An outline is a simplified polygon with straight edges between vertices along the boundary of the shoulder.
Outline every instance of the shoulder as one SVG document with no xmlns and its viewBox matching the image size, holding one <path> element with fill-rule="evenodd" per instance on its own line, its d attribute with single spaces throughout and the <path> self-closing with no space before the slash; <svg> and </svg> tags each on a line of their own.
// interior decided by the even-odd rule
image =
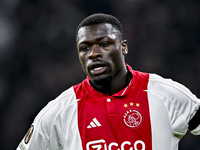
<svg viewBox="0 0 200 150">
<path fill-rule="evenodd" d="M 38 147 L 42 146 L 47 147 L 50 145 L 54 147 L 60 146 L 63 145 L 58 143 L 62 142 L 63 126 L 68 127 L 69 129 L 70 124 L 72 121 L 70 120 L 76 121 L 77 113 L 77 101 L 76 95 L 74 91 L 74 87 L 71 87 L 62 93 L 55 99 L 49 102 L 39 113 L 35 118 L 32 124 L 32 135 L 31 142 L 26 146 L 34 147 L 34 148 L 38 146 Z M 48 143 L 52 140 L 55 142 Z M 40 143 L 39 144 L 39 145 L 36 144 Z M 54 149 L 56 148 L 51 148 Z"/>
<path fill-rule="evenodd" d="M 55 99 L 49 102 L 39 113 L 36 117 L 34 121 L 34 124 L 40 124 L 38 123 L 42 122 L 48 125 L 52 124 L 53 122 L 59 115 L 63 110 L 63 109 L 67 109 L 70 106 L 77 103 L 77 101 L 75 93 L 73 87 L 71 87 L 62 93 Z"/>
<path fill-rule="evenodd" d="M 174 98 L 174 96 L 178 98 L 182 98 L 184 97 L 192 100 L 196 102 L 197 98 L 188 88 L 181 84 L 177 82 L 172 80 L 173 79 L 167 79 L 160 76 L 156 74 L 150 74 L 149 77 L 148 90 L 153 93 L 159 94 L 165 96 L 169 98 L 169 97 Z"/>
<path fill-rule="evenodd" d="M 148 91 L 148 96 L 152 98 L 150 99 L 158 99 L 163 102 L 171 115 L 176 114 L 174 113 L 176 110 L 177 114 L 176 116 L 185 116 L 181 118 L 184 118 L 188 122 L 194 115 L 198 109 L 200 105 L 200 100 L 187 88 L 183 85 L 177 82 L 170 79 L 166 79 L 161 77 L 161 76 L 154 74 L 150 74 L 147 93 Z"/>
<path fill-rule="evenodd" d="M 150 105 L 155 109 L 154 105 L 156 103 L 160 105 L 157 105 L 156 109 L 158 109 L 162 108 L 162 112 L 166 111 L 168 115 L 170 122 L 173 134 L 179 138 L 183 136 L 186 132 L 188 129 L 188 124 L 191 119 L 199 108 L 200 104 L 200 100 L 187 88 L 183 85 L 177 82 L 170 79 L 166 79 L 158 75 L 154 74 L 150 74 L 149 79 L 147 93 L 148 93 L 149 101 Z M 156 113 L 156 111 L 152 109 L 151 111 Z M 165 107 L 160 107 L 161 105 Z"/>
</svg>

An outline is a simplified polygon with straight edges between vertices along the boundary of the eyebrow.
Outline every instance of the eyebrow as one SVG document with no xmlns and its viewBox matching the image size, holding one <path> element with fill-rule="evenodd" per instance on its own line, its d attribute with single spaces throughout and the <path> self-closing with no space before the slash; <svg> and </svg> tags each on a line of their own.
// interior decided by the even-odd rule
<svg viewBox="0 0 200 150">
<path fill-rule="evenodd" d="M 83 41 L 78 44 L 78 45 L 83 44 L 90 44 L 92 42 L 87 41 Z M 95 41 L 99 41 L 105 38 L 106 37 L 108 36 L 104 36 L 102 37 L 101 37 L 94 39 Z M 92 40 L 92 41 L 93 41 L 94 40 Z"/>
</svg>

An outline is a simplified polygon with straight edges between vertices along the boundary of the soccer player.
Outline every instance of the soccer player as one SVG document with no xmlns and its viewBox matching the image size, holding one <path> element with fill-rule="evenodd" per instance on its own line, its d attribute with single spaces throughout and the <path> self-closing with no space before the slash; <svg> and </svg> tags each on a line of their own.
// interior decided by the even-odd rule
<svg viewBox="0 0 200 150">
<path fill-rule="evenodd" d="M 83 82 L 70 88 L 64 92 L 40 111 L 27 133 L 17 148 L 17 150 L 111 150 L 178 150 L 178 144 L 180 140 L 186 133 L 188 129 L 195 135 L 200 135 L 200 121 L 199 116 L 200 112 L 199 108 L 200 104 L 200 100 L 185 87 L 178 83 L 169 79 L 165 79 L 155 74 L 145 73 L 133 70 L 125 61 L 124 57 L 128 52 L 127 41 L 124 40 L 122 27 L 118 19 L 110 15 L 97 13 L 88 17 L 81 22 L 77 29 L 76 39 L 79 58 L 83 69 L 87 76 Z"/>
</svg>

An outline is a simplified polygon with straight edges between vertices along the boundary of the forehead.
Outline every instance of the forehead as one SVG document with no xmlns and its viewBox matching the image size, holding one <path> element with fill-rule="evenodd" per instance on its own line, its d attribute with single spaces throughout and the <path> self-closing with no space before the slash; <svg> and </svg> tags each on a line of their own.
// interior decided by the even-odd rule
<svg viewBox="0 0 200 150">
<path fill-rule="evenodd" d="M 82 43 L 80 42 L 88 41 L 96 39 L 107 36 L 108 37 L 112 38 L 116 38 L 116 34 L 117 34 L 120 32 L 114 28 L 113 27 L 111 24 L 105 23 L 107 24 L 101 24 L 86 26 L 80 28 L 77 34 L 77 44 Z"/>
</svg>

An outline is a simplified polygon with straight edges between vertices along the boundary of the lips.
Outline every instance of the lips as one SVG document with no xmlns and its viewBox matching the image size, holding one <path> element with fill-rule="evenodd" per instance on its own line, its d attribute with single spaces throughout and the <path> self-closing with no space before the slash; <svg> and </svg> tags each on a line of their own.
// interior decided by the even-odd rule
<svg viewBox="0 0 200 150">
<path fill-rule="evenodd" d="M 91 63 L 93 64 L 89 65 L 88 69 L 89 71 L 92 75 L 96 75 L 103 74 L 106 70 L 107 66 L 103 63 Z"/>
<path fill-rule="evenodd" d="M 93 75 L 97 75 L 102 74 L 105 72 L 106 68 L 105 66 L 103 67 L 98 67 L 90 70 L 90 71 Z"/>
</svg>

